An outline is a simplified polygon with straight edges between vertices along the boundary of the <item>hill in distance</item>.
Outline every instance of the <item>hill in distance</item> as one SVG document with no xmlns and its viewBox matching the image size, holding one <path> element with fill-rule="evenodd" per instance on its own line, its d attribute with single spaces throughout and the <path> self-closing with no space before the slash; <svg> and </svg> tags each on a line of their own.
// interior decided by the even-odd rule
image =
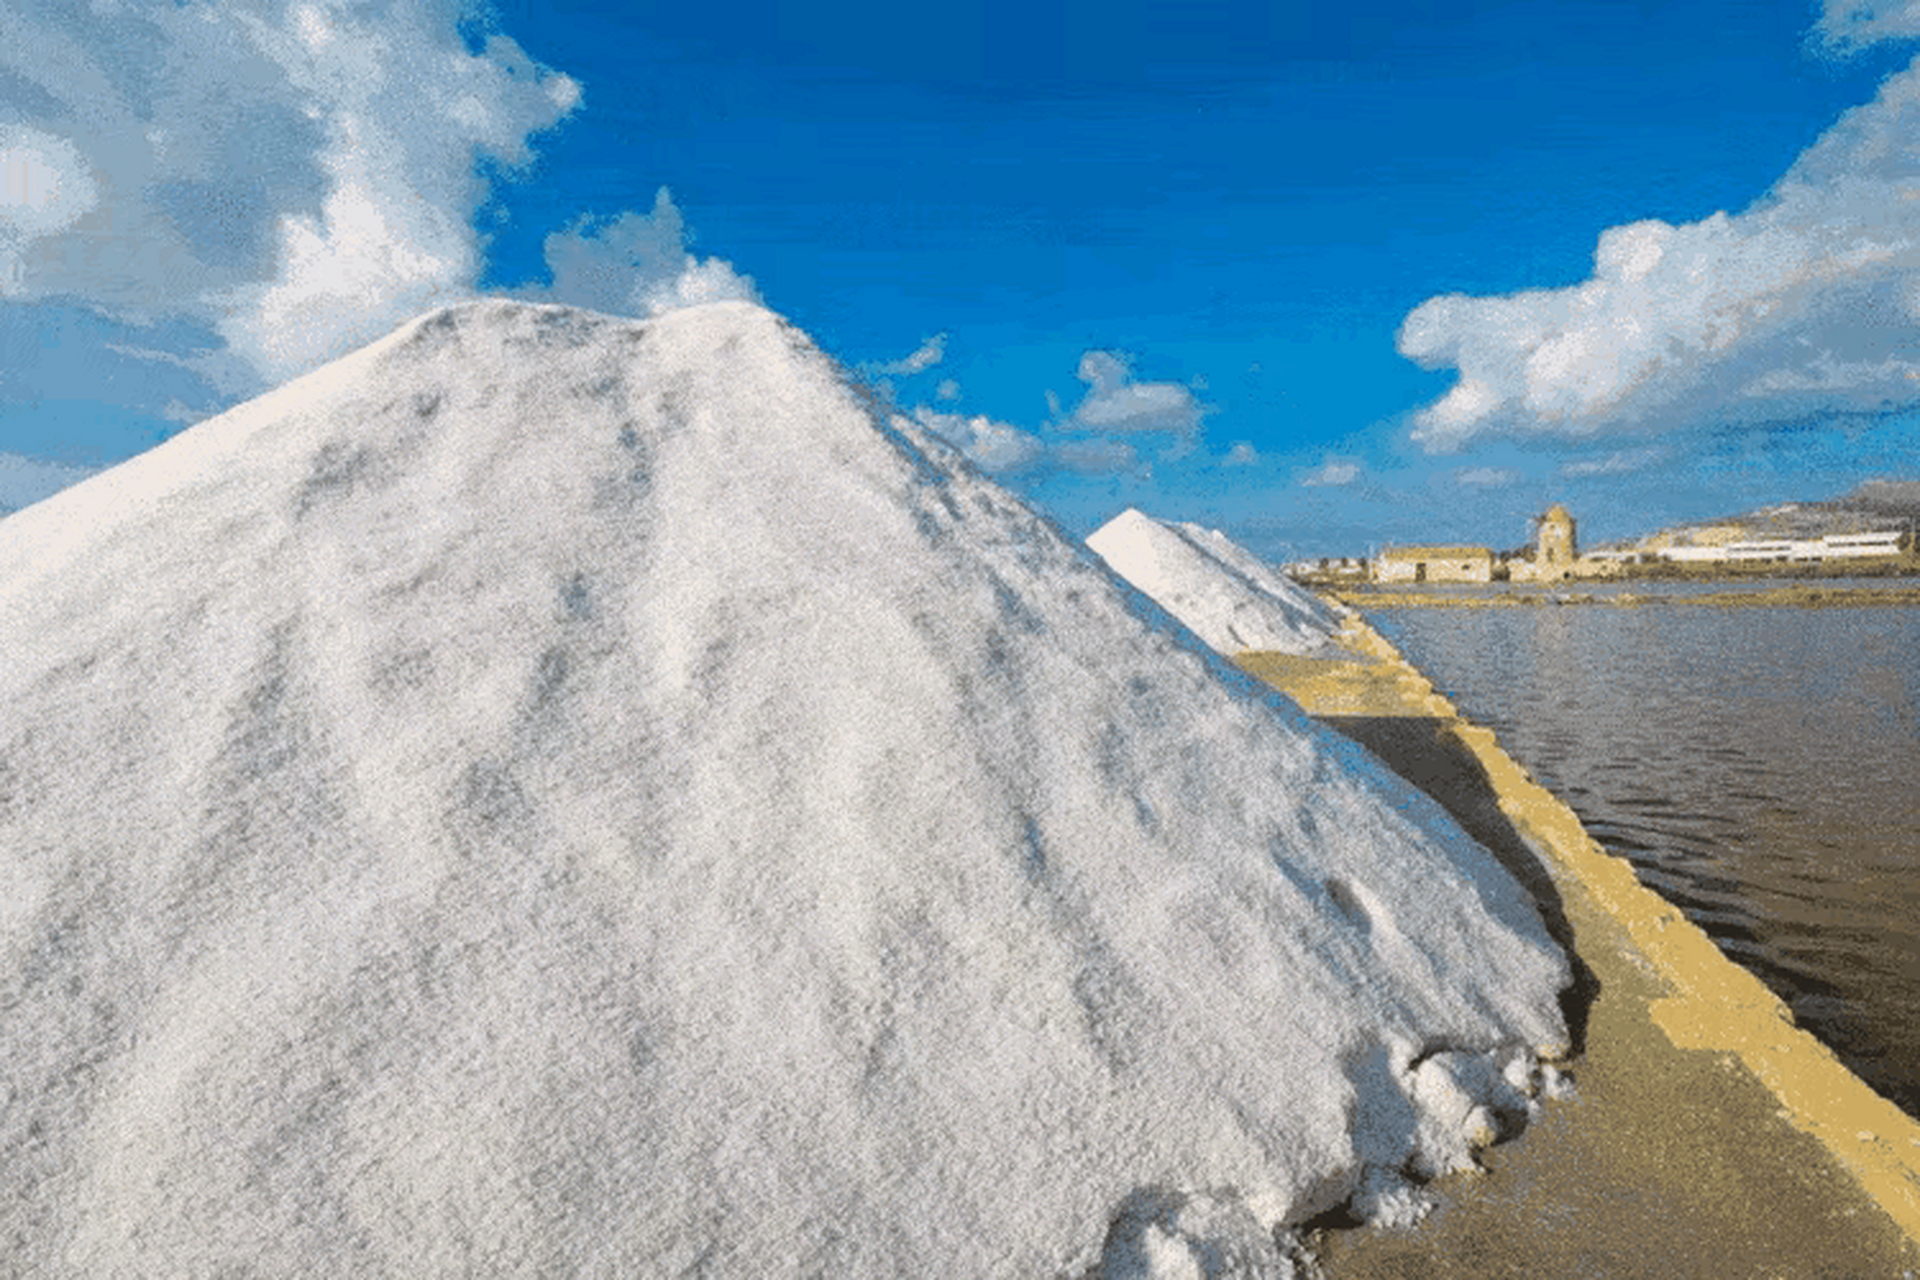
<svg viewBox="0 0 1920 1280">
<path fill-rule="evenodd" d="M 1920 527 L 1920 481 L 1867 480 L 1848 493 L 1832 499 L 1785 502 L 1732 515 L 1689 522 L 1607 544 L 1619 547 L 1690 541 L 1702 532 L 1712 531 L 1714 537 L 1750 539 L 1815 539 L 1828 535 L 1878 531 L 1906 527 L 1910 521 Z"/>
</svg>

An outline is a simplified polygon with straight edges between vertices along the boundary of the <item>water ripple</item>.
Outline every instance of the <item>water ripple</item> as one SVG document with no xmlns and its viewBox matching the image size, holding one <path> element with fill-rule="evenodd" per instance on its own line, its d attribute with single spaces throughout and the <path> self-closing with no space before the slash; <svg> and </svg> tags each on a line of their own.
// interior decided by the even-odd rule
<svg viewBox="0 0 1920 1280">
<path fill-rule="evenodd" d="M 1569 802 L 1601 845 L 1629 859 L 1642 879 L 1707 931 L 1729 956 L 1755 973 L 1852 1068 L 1911 1114 L 1920 1112 L 1920 777 L 1920 608 L 1857 609 L 1471 610 L 1381 610 L 1372 619 L 1469 717 L 1496 730 L 1507 749 L 1541 782 Z"/>
</svg>

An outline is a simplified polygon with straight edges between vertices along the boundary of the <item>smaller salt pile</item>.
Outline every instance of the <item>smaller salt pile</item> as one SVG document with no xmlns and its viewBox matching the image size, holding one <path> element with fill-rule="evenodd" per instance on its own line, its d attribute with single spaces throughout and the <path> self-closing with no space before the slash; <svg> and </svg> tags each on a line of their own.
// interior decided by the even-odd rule
<svg viewBox="0 0 1920 1280">
<path fill-rule="evenodd" d="M 1311 656 L 1330 647 L 1341 622 L 1330 607 L 1218 532 L 1195 524 L 1169 525 L 1130 508 L 1097 530 L 1086 542 L 1115 572 L 1177 619 L 1214 650 L 1227 656 L 1256 650 Z"/>
<path fill-rule="evenodd" d="M 1163 1276 L 1288 1277 L 1285 1229 L 1344 1202 L 1391 1217 L 1414 1177 L 1471 1162 L 1471 1146 L 1526 1115 L 1540 1048 L 1560 1047 L 1566 966 L 1518 884 L 1422 796 L 1156 619 L 1076 545 L 934 441 L 882 425 L 806 338 L 758 307 L 722 303 L 643 322 L 493 302 L 449 309 L 0 523 L 0 1263 L 21 1275 Z"/>
</svg>

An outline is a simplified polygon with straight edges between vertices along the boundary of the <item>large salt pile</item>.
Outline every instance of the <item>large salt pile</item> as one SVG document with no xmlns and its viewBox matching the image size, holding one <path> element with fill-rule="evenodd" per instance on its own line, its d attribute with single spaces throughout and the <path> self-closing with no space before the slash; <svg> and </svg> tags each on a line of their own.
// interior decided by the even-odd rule
<svg viewBox="0 0 1920 1280">
<path fill-rule="evenodd" d="M 885 430 L 802 336 L 757 307 L 722 303 L 639 324 L 549 307 L 484 302 L 444 311 L 0 524 L 0 1253 L 16 1275 L 467 1274 L 966 1276 L 1289 1273 L 1276 1229 L 1356 1194 L 1382 1205 L 1526 1109 L 1532 1048 L 1560 1046 L 1563 963 L 1517 885 L 1417 793 L 1140 615 L 1108 573 L 938 444 Z"/>
<path fill-rule="evenodd" d="M 1258 650 L 1309 656 L 1328 647 L 1341 622 L 1327 605 L 1218 532 L 1195 524 L 1170 525 L 1130 508 L 1091 534 L 1086 543 L 1117 573 L 1173 615 L 1213 649 L 1227 655 Z"/>
</svg>

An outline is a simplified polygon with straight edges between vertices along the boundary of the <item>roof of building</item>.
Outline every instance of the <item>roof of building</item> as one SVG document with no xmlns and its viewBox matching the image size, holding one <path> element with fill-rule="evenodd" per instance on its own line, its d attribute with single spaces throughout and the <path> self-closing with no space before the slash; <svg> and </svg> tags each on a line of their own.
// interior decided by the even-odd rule
<svg viewBox="0 0 1920 1280">
<path fill-rule="evenodd" d="M 1380 553 L 1381 559 L 1433 559 L 1492 558 L 1493 554 L 1490 548 L 1483 546 L 1453 545 L 1432 545 L 1428 546 L 1413 546 L 1389 547 Z"/>
</svg>

